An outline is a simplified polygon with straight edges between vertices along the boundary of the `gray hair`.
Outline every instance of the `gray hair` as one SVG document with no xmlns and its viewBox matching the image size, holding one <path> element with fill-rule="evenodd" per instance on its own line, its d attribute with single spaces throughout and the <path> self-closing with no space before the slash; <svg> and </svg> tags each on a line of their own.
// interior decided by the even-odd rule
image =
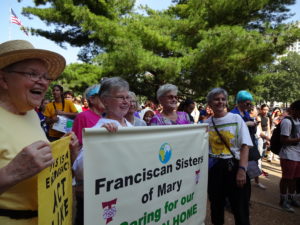
<svg viewBox="0 0 300 225">
<path fill-rule="evenodd" d="M 208 93 L 207 98 L 207 102 L 208 104 L 212 102 L 215 95 L 222 94 L 225 96 L 226 102 L 228 99 L 228 94 L 226 90 L 222 88 L 215 88 L 213 89 Z"/>
<path fill-rule="evenodd" d="M 135 93 L 130 91 L 128 92 L 130 93 L 128 93 L 130 97 L 132 97 L 136 102 L 136 107 L 139 108 L 140 107 L 138 101 L 137 102 L 137 97 Z"/>
<path fill-rule="evenodd" d="M 128 93 L 130 97 L 134 98 L 136 101 L 137 98 L 135 93 L 130 91 Z"/>
<path fill-rule="evenodd" d="M 119 77 L 111 77 L 113 78 L 108 78 L 104 79 L 101 83 L 101 88 L 99 92 L 99 95 L 100 97 L 107 96 L 114 90 L 124 90 L 129 91 L 129 86 L 128 82 L 123 79 Z"/>
<path fill-rule="evenodd" d="M 178 87 L 172 84 L 166 84 L 161 86 L 160 86 L 158 90 L 157 91 L 157 98 L 158 102 L 160 97 L 161 97 L 168 92 L 172 91 L 176 92 L 177 95 L 178 91 Z"/>
</svg>

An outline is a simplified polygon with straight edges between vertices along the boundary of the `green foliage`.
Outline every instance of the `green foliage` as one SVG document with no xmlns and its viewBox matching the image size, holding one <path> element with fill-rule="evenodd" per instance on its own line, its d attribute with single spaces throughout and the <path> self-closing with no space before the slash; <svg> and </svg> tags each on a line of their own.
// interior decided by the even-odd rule
<svg viewBox="0 0 300 225">
<path fill-rule="evenodd" d="M 300 56 L 296 53 L 290 53 L 285 57 L 279 58 L 279 62 L 265 69 L 261 77 L 260 82 L 259 88 L 256 90 L 256 94 L 261 96 L 263 100 L 276 101 L 285 102 L 283 103 L 292 102 L 300 98 L 300 91 L 299 87 L 300 79 Z"/>
<path fill-rule="evenodd" d="M 43 36 L 54 41 L 63 47 L 64 42 L 68 42 L 72 46 L 82 47 L 84 50 L 87 45 L 87 52 L 90 48 L 92 43 L 95 45 L 102 47 L 108 43 L 111 38 L 111 36 L 119 27 L 115 21 L 131 12 L 135 2 L 135 0 L 96 0 L 98 1 L 90 0 L 63 0 L 65 1 L 57 0 L 34 0 L 36 7 L 27 7 L 23 9 L 23 14 L 28 16 L 33 15 L 37 16 L 48 25 L 50 24 L 55 26 L 55 30 L 43 29 L 31 29 L 32 33 L 34 34 Z"/>
<path fill-rule="evenodd" d="M 82 48 L 79 56 L 84 62 L 89 63 L 100 69 L 97 73 L 91 73 L 90 77 L 73 75 L 81 66 L 86 73 L 88 65 L 81 64 L 75 69 L 65 70 L 66 77 L 59 81 L 81 91 L 93 81 L 99 81 L 100 76 L 120 76 L 129 81 L 132 91 L 155 100 L 156 89 L 161 85 L 168 82 L 178 86 L 183 95 L 201 100 L 211 88 L 218 86 L 226 88 L 232 96 L 240 89 L 257 90 L 266 93 L 260 85 L 262 79 L 268 75 L 260 75 L 263 68 L 272 63 L 276 55 L 283 53 L 286 48 L 300 36 L 300 29 L 291 25 L 281 24 L 289 16 L 287 6 L 294 4 L 296 0 L 173 0 L 175 4 L 165 11 L 158 11 L 144 7 L 144 14 L 138 13 L 133 10 L 135 0 L 68 0 L 64 1 L 56 0 L 35 0 L 37 8 L 24 8 L 23 12 L 27 15 L 36 15 L 47 24 L 55 25 L 55 30 L 31 29 L 32 33 L 46 37 L 62 45 L 66 42 Z"/>
<path fill-rule="evenodd" d="M 79 63 L 76 63 L 68 65 L 62 74 L 53 84 L 59 84 L 63 86 L 64 87 L 64 91 L 71 90 L 73 91 L 75 95 L 83 95 L 84 92 L 86 88 L 94 84 L 99 83 L 102 77 L 102 71 L 101 67 L 94 65 L 83 63 L 84 64 Z"/>
</svg>

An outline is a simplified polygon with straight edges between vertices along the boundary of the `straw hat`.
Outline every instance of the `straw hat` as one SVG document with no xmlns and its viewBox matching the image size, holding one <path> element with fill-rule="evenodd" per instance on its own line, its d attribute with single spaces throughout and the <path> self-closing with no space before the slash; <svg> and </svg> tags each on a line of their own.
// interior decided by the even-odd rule
<svg viewBox="0 0 300 225">
<path fill-rule="evenodd" d="M 52 79 L 56 79 L 63 71 L 65 67 L 66 63 L 64 57 L 57 53 L 51 51 L 40 49 L 35 49 L 33 45 L 29 42 L 24 40 L 14 40 L 8 41 L 0 44 L 0 70 L 14 63 L 28 59 L 39 59 L 45 62 L 47 66 L 48 72 Z"/>
</svg>

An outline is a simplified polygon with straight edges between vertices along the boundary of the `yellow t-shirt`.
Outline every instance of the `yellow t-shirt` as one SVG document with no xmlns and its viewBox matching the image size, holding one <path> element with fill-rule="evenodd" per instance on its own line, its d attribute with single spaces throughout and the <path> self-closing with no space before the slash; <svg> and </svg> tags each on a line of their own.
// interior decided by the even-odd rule
<svg viewBox="0 0 300 225">
<path fill-rule="evenodd" d="M 55 105 L 56 109 L 57 110 L 61 110 L 61 111 L 74 113 L 78 111 L 77 110 L 72 101 L 68 100 L 65 99 L 65 102 L 64 107 L 63 109 L 63 104 L 61 103 L 52 102 L 47 104 L 45 109 L 44 116 L 51 118 L 55 116 L 56 116 L 54 105 Z M 49 131 L 49 136 L 51 137 L 55 137 L 59 138 L 64 135 L 64 133 L 54 130 L 51 127 Z"/>
<path fill-rule="evenodd" d="M 39 140 L 47 141 L 45 134 L 40 125 L 40 121 L 37 114 L 34 110 L 29 111 L 24 115 L 17 115 L 9 112 L 0 106 L 0 168 L 5 166 L 25 147 Z M 0 209 L 23 210 L 38 210 L 37 195 L 37 176 L 34 176 L 21 182 L 10 188 L 0 195 Z M 36 224 L 37 218 L 35 218 L 24 220 L 13 220 L 7 217 L 0 217 L 0 224 L 11 224 L 15 225 L 20 224 Z"/>
</svg>

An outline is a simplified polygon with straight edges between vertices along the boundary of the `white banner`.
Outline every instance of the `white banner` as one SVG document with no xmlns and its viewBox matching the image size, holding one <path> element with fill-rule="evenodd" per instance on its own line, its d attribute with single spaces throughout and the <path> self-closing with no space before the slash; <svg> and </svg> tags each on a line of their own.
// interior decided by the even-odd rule
<svg viewBox="0 0 300 225">
<path fill-rule="evenodd" d="M 208 134 L 206 125 L 178 125 L 174 126 L 138 127 L 121 129 L 116 133 L 109 133 L 104 129 L 85 129 L 84 142 L 84 225 L 103 225 L 107 224 L 122 225 L 143 225 L 150 224 L 173 225 L 181 224 L 200 225 L 204 224 L 206 213 L 208 164 Z"/>
</svg>

